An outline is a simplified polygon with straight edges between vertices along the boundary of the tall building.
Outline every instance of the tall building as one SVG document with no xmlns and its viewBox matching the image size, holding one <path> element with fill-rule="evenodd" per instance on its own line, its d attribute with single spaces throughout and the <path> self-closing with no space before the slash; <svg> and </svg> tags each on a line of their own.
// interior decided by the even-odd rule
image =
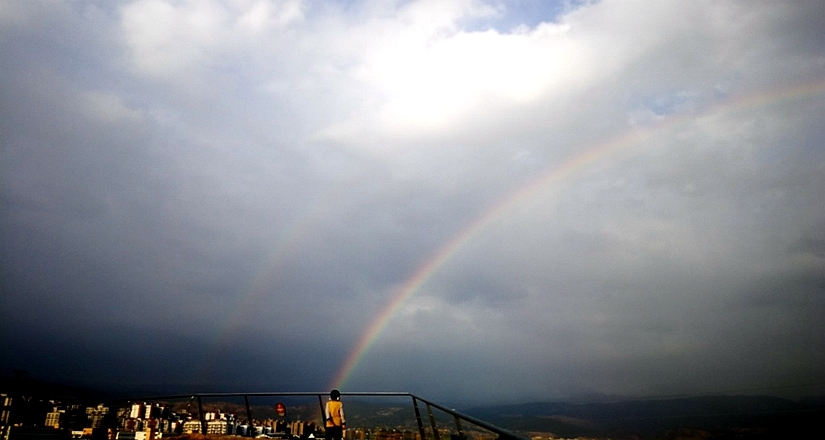
<svg viewBox="0 0 825 440">
<path fill-rule="evenodd" d="M 134 403 L 131 407 L 131 412 L 130 410 L 129 418 L 136 419 L 141 418 L 141 411 L 142 405 L 138 403 Z"/>
<path fill-rule="evenodd" d="M 91 428 L 99 428 L 101 425 L 103 420 L 109 412 L 109 408 L 100 404 L 95 407 L 87 407 L 86 412 Z"/>
<path fill-rule="evenodd" d="M 229 424 L 227 420 L 220 420 L 212 419 L 207 422 L 207 434 L 230 434 L 229 428 Z"/>
<path fill-rule="evenodd" d="M 12 403 L 12 398 L 6 394 L 0 393 L 0 426 L 8 425 L 9 419 L 10 410 Z"/>
<path fill-rule="evenodd" d="M 194 433 L 200 433 L 201 429 L 201 425 L 199 420 L 195 419 L 184 422 L 183 427 L 183 433 L 191 434 Z"/>
<path fill-rule="evenodd" d="M 60 424 L 61 414 L 65 414 L 65 410 L 61 410 L 57 407 L 53 407 L 53 411 L 46 413 L 45 427 L 59 428 Z"/>
<path fill-rule="evenodd" d="M 149 419 L 153 417 L 153 405 L 149 403 L 145 403 L 143 406 L 143 414 L 142 418 L 145 419 Z"/>
</svg>

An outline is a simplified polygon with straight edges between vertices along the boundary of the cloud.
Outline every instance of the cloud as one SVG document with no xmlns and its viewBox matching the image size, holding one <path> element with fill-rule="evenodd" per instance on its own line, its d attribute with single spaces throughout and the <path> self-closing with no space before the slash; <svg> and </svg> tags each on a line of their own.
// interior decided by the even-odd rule
<svg viewBox="0 0 825 440">
<path fill-rule="evenodd" d="M 283 28 L 303 19 L 302 3 L 297 1 L 258 2 L 242 1 L 225 3 L 216 1 L 198 2 L 191 1 L 172 3 L 161 0 L 143 0 L 124 5 L 119 14 L 125 42 L 132 54 L 131 61 L 140 73 L 153 77 L 177 80 L 181 74 L 193 74 L 192 69 L 201 69 L 220 64 L 222 56 L 227 56 L 231 50 L 241 47 L 245 39 L 258 37 L 265 30 L 271 31 Z"/>
<path fill-rule="evenodd" d="M 0 5 L 0 184 L 3 332 L 24 337 L 3 343 L 3 367 L 58 375 L 62 366 L 36 354 L 62 344 L 101 361 L 100 377 L 109 382 L 149 383 L 174 364 L 175 352 L 190 356 L 164 383 L 241 385 L 225 378 L 243 376 L 246 389 L 270 382 L 273 367 L 284 364 L 280 380 L 294 390 L 326 386 L 367 331 L 418 275 L 420 280 L 349 376 L 350 389 L 407 389 L 433 398 L 518 400 L 595 394 L 654 395 L 798 385 L 821 369 L 821 300 L 822 150 L 823 62 L 820 2 L 483 2 L 172 1 L 140 0 L 110 4 L 30 2 Z M 148 360 L 116 344 L 134 334 L 142 347 L 159 347 L 157 357 Z M 298 359 L 319 357 L 327 362 L 303 373 Z M 66 361 L 67 378 L 85 378 L 80 363 Z M 255 362 L 241 366 L 234 356 L 241 351 L 254 354 Z"/>
</svg>

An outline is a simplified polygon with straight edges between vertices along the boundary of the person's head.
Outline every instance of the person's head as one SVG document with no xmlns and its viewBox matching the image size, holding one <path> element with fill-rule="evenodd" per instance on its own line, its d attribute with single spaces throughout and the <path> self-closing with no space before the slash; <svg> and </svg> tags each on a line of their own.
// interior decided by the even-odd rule
<svg viewBox="0 0 825 440">
<path fill-rule="evenodd" d="M 334 400 L 338 400 L 340 397 L 340 393 L 337 389 L 333 389 L 330 393 L 330 398 Z"/>
</svg>

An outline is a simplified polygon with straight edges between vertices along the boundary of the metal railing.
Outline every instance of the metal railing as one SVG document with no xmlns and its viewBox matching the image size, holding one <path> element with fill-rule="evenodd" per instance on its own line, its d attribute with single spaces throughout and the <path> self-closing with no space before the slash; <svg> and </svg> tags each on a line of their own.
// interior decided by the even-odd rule
<svg viewBox="0 0 825 440">
<path fill-rule="evenodd" d="M 453 418 L 458 439 L 464 440 L 468 438 L 462 421 L 492 433 L 498 436 L 497 440 L 528 440 L 527 438 L 507 430 L 423 398 L 407 392 L 341 392 L 341 396 L 388 397 L 411 397 L 417 427 L 422 440 L 427 440 L 427 430 L 421 414 L 421 403 L 425 408 L 433 440 L 442 440 L 433 410 L 434 408 L 447 414 Z M 202 393 L 134 399 L 127 399 L 131 401 L 156 401 L 186 399 L 197 400 L 200 425 L 203 433 L 207 433 L 207 422 L 203 408 L 202 398 L 243 397 L 248 420 L 252 422 L 252 408 L 249 403 L 249 397 L 298 397 L 317 396 L 322 416 L 325 412 L 324 397 L 329 395 L 325 392 L 253 392 L 251 393 Z"/>
</svg>

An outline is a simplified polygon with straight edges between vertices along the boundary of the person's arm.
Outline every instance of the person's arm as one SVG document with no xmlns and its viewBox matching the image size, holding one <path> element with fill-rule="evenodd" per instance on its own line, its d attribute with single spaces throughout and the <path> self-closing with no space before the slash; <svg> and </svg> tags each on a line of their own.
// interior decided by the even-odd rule
<svg viewBox="0 0 825 440">
<path fill-rule="evenodd" d="M 341 420 L 341 425 L 345 430 L 346 423 L 344 415 L 343 405 L 340 406 L 339 412 Z"/>
</svg>

